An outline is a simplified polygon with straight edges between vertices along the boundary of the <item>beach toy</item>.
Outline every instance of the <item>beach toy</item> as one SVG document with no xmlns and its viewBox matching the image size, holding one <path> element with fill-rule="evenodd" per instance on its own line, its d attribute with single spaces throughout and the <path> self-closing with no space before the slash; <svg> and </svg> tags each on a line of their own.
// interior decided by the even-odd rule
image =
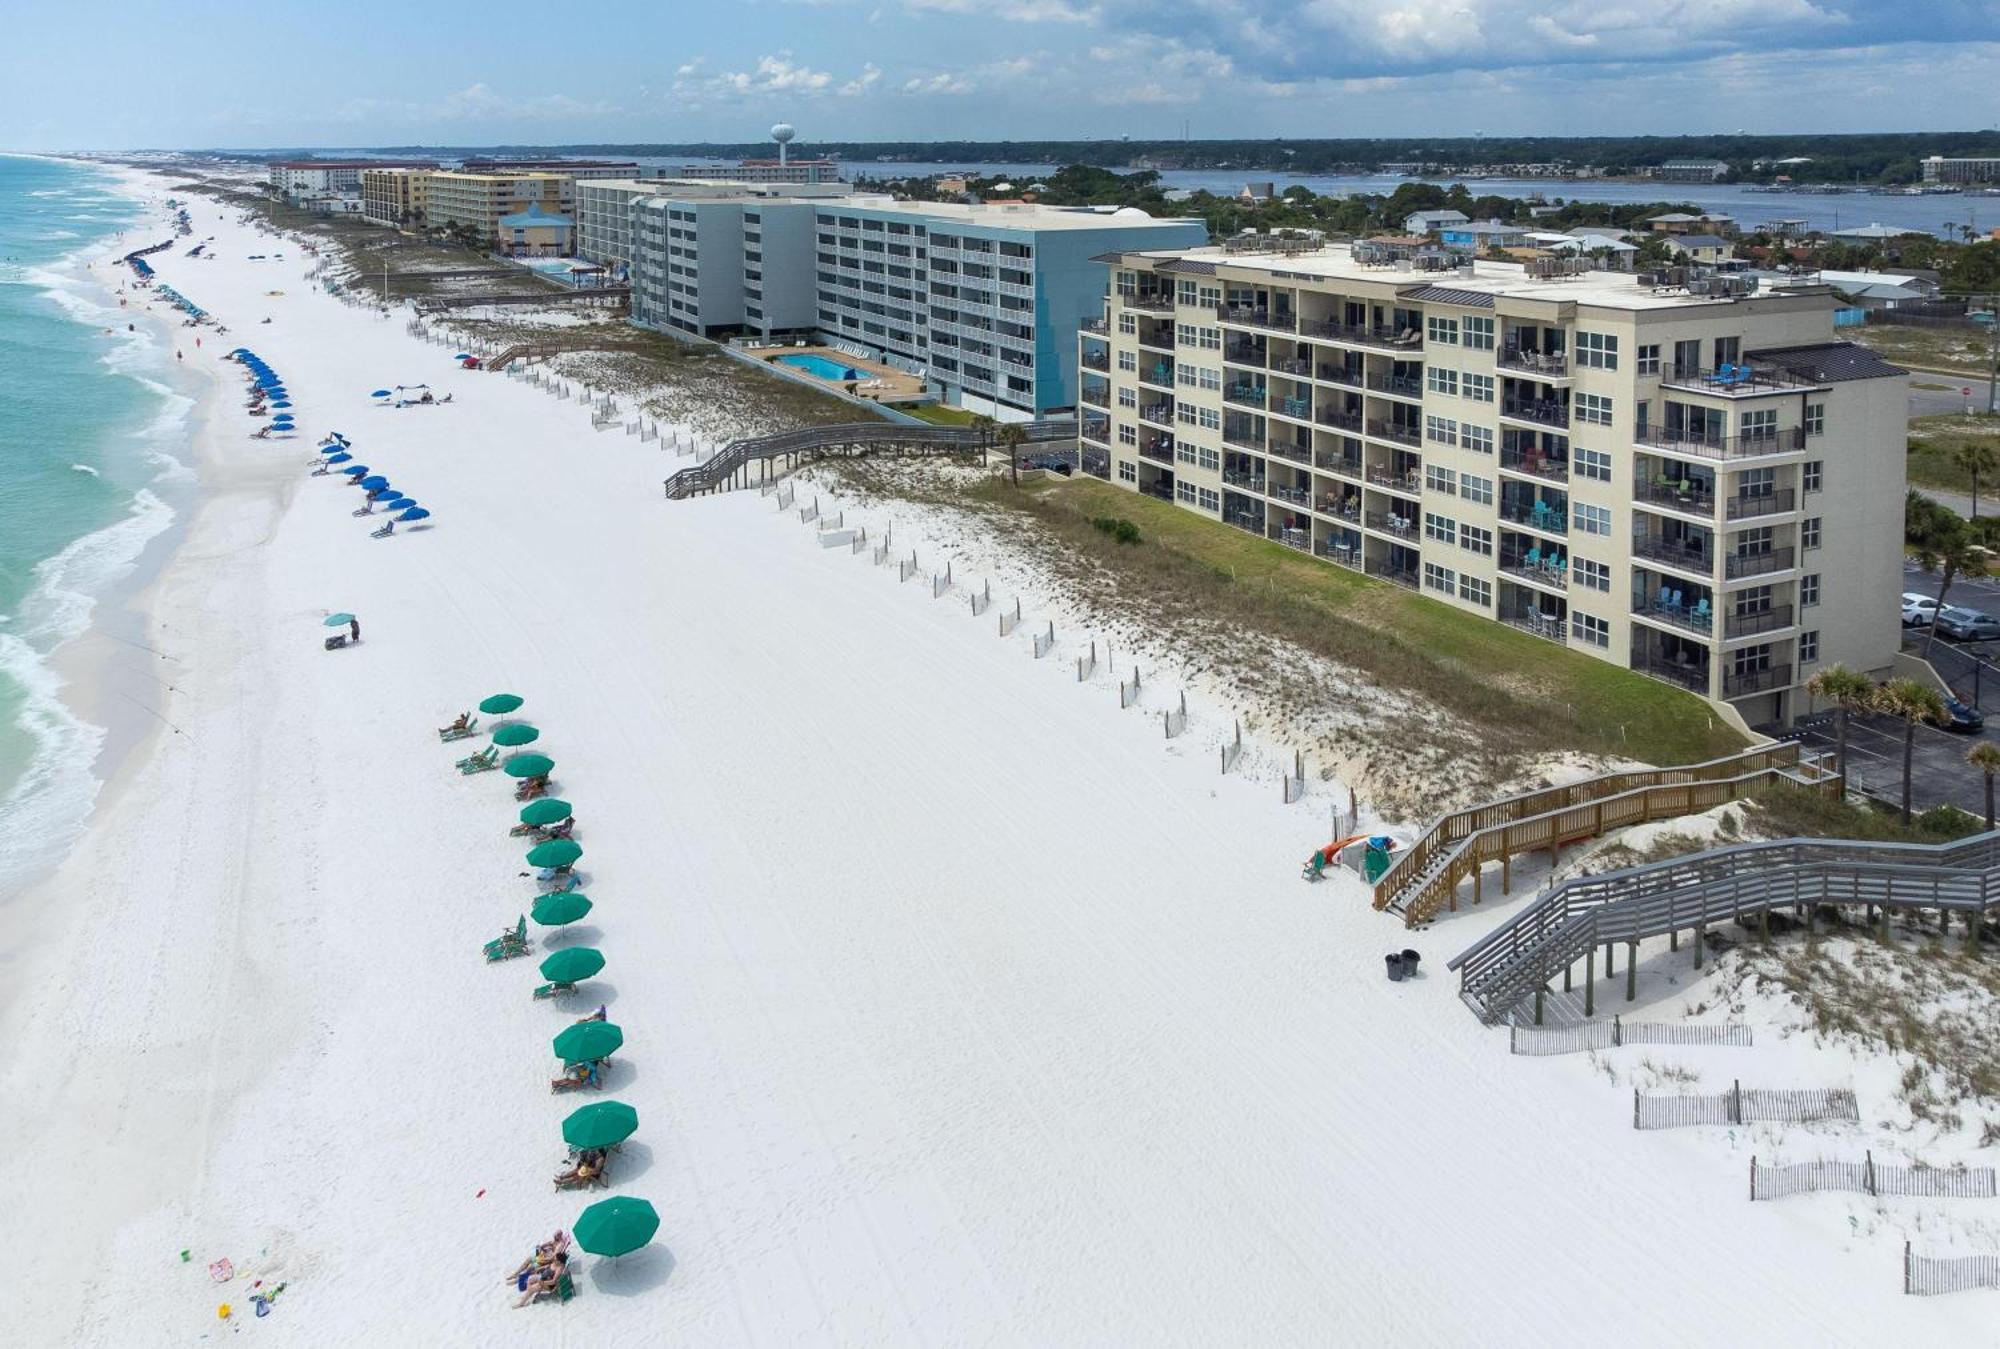
<svg viewBox="0 0 2000 1349">
<path fill-rule="evenodd" d="M 232 1280 L 235 1272 L 231 1260 L 225 1257 L 214 1262 L 209 1267 L 209 1272 L 213 1280 L 217 1282 L 226 1282 Z"/>
<path fill-rule="evenodd" d="M 231 1304 L 227 1303 L 218 1304 L 217 1313 L 219 1319 L 226 1320 L 231 1316 L 232 1312 Z"/>
<path fill-rule="evenodd" d="M 184 1249 L 179 1252 L 180 1260 L 184 1263 L 188 1263 L 192 1257 L 189 1249 Z"/>
</svg>

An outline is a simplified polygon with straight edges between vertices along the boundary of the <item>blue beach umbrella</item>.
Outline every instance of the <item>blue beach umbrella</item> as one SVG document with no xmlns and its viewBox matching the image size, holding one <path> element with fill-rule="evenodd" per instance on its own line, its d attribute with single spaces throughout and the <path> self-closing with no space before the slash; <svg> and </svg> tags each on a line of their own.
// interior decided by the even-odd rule
<svg viewBox="0 0 2000 1349">
<path fill-rule="evenodd" d="M 341 473 L 357 478 L 367 475 L 370 471 L 367 465 L 350 465 L 341 469 Z"/>
<path fill-rule="evenodd" d="M 327 456 L 346 455 L 349 447 L 339 442 L 334 442 L 320 447 L 320 453 Z"/>
<path fill-rule="evenodd" d="M 391 391 L 386 389 L 379 389 L 371 392 L 370 396 L 376 398 L 386 398 L 391 396 Z"/>
<path fill-rule="evenodd" d="M 391 491 L 376 499 L 374 504 L 387 511 L 394 511 L 415 505 L 414 500 Z"/>
<path fill-rule="evenodd" d="M 282 398 L 278 398 L 270 401 L 269 406 L 276 409 L 288 409 L 293 406 L 289 400 Z"/>
<path fill-rule="evenodd" d="M 271 419 L 274 424 L 289 424 L 294 420 L 293 416 L 288 412 L 278 412 Z"/>
<path fill-rule="evenodd" d="M 387 478 L 379 475 L 371 475 L 361 479 L 359 485 L 368 491 L 376 491 L 386 488 L 389 484 Z"/>
<path fill-rule="evenodd" d="M 429 518 L 430 512 L 426 509 L 419 507 L 413 507 L 402 512 L 397 518 L 403 522 L 412 522 Z"/>
<path fill-rule="evenodd" d="M 246 354 L 248 349 L 240 347 L 232 350 L 228 355 L 228 359 L 236 359 L 240 358 Z"/>
<path fill-rule="evenodd" d="M 472 358 L 469 353 L 458 353 L 452 358 L 455 360 L 466 360 Z"/>
<path fill-rule="evenodd" d="M 345 453 L 341 453 L 328 457 L 327 462 L 329 465 L 342 463 L 352 459 L 351 455 Z"/>
</svg>

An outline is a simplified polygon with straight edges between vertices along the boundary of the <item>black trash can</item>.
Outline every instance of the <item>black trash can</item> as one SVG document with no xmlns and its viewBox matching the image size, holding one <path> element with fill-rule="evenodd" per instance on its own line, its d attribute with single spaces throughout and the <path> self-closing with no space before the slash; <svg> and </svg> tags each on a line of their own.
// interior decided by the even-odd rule
<svg viewBox="0 0 2000 1349">
<path fill-rule="evenodd" d="M 1418 951 L 1406 948 L 1401 953 L 1401 960 L 1405 977 L 1413 977 L 1416 973 L 1421 957 Z"/>
<path fill-rule="evenodd" d="M 1392 981 L 1401 981 L 1404 977 L 1404 967 L 1402 954 L 1393 952 L 1386 955 L 1385 959 L 1388 979 Z"/>
</svg>

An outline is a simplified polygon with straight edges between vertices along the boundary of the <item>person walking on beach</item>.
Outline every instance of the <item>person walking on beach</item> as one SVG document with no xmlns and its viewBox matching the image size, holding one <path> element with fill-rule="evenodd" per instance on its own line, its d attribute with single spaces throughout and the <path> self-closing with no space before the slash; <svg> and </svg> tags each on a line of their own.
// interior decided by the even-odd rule
<svg viewBox="0 0 2000 1349">
<path fill-rule="evenodd" d="M 361 633 L 358 618 L 350 619 L 350 625 L 351 641 L 358 644 L 361 639 Z"/>
</svg>

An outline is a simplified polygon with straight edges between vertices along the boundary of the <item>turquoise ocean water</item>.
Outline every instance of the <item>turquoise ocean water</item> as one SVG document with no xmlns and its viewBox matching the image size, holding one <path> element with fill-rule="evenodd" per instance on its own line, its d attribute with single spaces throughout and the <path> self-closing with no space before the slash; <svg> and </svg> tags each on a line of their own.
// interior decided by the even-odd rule
<svg viewBox="0 0 2000 1349">
<path fill-rule="evenodd" d="M 49 655 L 88 626 L 99 600 L 132 574 L 146 544 L 167 529 L 193 484 L 184 460 L 192 400 L 176 390 L 171 349 L 144 328 L 130 333 L 114 298 L 107 303 L 77 254 L 124 231 L 133 249 L 167 236 L 159 226 L 140 227 L 141 204 L 116 192 L 108 175 L 88 166 L 0 155 L 0 892 L 23 869 L 53 861 L 74 837 L 97 792 L 91 769 L 104 736 L 64 707 Z"/>
</svg>

